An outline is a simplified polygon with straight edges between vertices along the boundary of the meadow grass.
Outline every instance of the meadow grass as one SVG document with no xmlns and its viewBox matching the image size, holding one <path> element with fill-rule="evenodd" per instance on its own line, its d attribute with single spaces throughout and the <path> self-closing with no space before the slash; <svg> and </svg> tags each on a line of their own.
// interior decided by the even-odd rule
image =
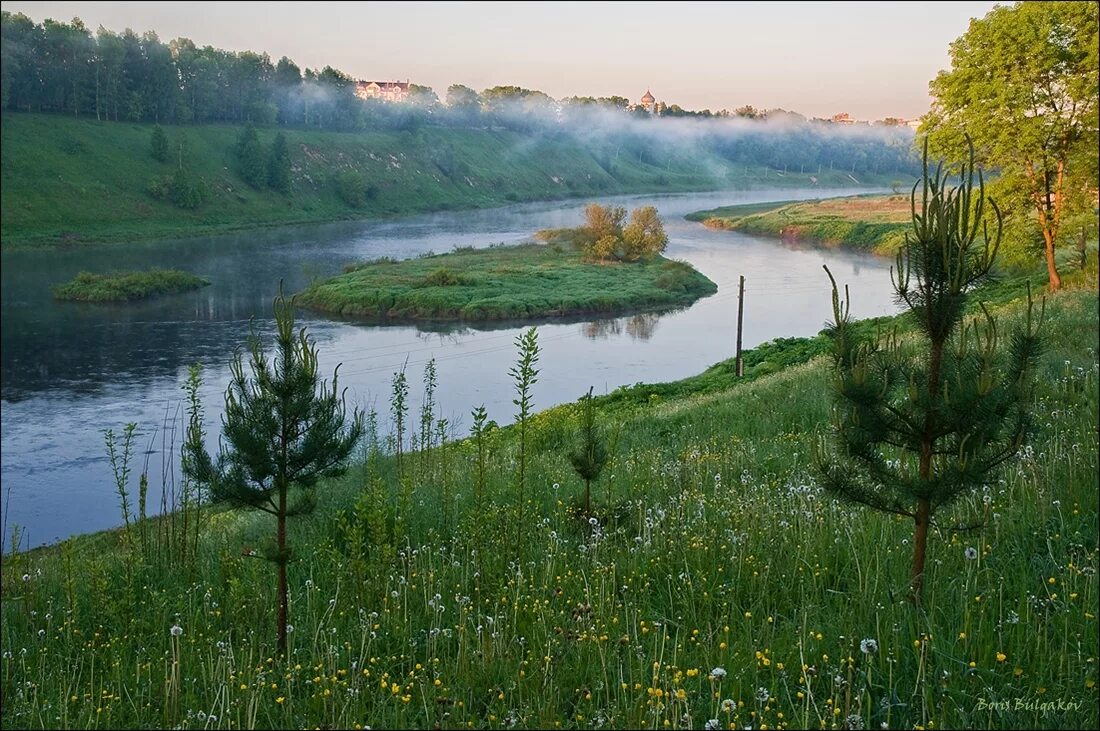
<svg viewBox="0 0 1100 731">
<path fill-rule="evenodd" d="M 445 254 L 431 255 L 400 261 L 384 260 L 349 266 L 344 274 L 313 284 L 297 295 L 296 302 L 304 307 L 372 320 L 492 320 L 599 313 L 616 313 L 687 305 L 718 290 L 716 285 L 688 264 L 658 256 L 651 260 L 628 263 L 586 262 L 578 251 L 556 245 L 531 244 L 515 246 L 495 246 L 483 249 L 466 248 Z"/>
<path fill-rule="evenodd" d="M 0 673 L 3 727 L 356 728 L 703 728 L 997 728 L 1094 728 L 1097 724 L 1098 505 L 1098 303 L 1095 271 L 1076 289 L 1047 297 L 1044 355 L 1038 369 L 1037 428 L 1014 463 L 944 514 L 931 535 L 923 611 L 905 602 L 912 522 L 839 503 L 816 485 L 809 462 L 814 438 L 825 430 L 830 411 L 830 368 L 822 356 L 716 389 L 717 372 L 684 382 L 667 398 L 608 398 L 599 415 L 614 457 L 592 492 L 597 506 L 589 516 L 578 512 L 581 485 L 565 455 L 576 444 L 579 408 L 572 403 L 535 414 L 528 423 L 526 501 L 516 504 L 516 430 L 489 428 L 480 445 L 487 467 L 479 473 L 477 442 L 409 439 L 425 448 L 393 460 L 394 445 L 374 430 L 355 469 L 319 488 L 317 513 L 291 522 L 291 647 L 286 661 L 274 656 L 274 569 L 256 557 L 272 539 L 272 522 L 258 513 L 206 509 L 196 550 L 186 553 L 118 531 L 74 538 L 54 547 L 4 556 Z M 769 360 L 808 355 L 806 342 L 773 344 Z M 1018 296 L 994 308 L 1005 329 L 1022 315 Z M 952 530 L 959 520 L 982 517 L 978 530 Z"/>
<path fill-rule="evenodd" d="M 779 177 L 762 167 L 735 165 L 719 160 L 701 160 L 688 149 L 660 151 L 660 165 L 623 155 L 601 165 L 602 150 L 583 145 L 568 135 L 523 134 L 500 129 L 455 129 L 427 126 L 414 131 L 331 132 L 303 129 L 259 129 L 260 142 L 266 150 L 279 130 L 286 135 L 292 165 L 290 194 L 250 187 L 237 173 L 235 152 L 240 126 L 218 124 L 165 127 L 171 153 L 167 162 L 156 162 L 149 153 L 153 125 L 73 119 L 65 116 L 4 112 L 0 118 L 0 239 L 5 249 L 198 236 L 298 223 L 386 217 L 432 211 L 498 206 L 516 202 L 648 192 L 676 192 L 730 188 L 810 186 L 809 175 L 791 174 Z M 206 181 L 207 201 L 195 210 L 184 210 L 147 192 L 151 180 L 171 175 L 178 163 L 178 142 L 186 137 L 186 161 L 194 177 Z M 350 175 L 362 193 L 349 202 L 340 189 Z M 820 179 L 823 186 L 850 186 L 852 181 L 840 173 Z M 863 181 L 871 186 L 891 177 L 886 173 Z"/>
<path fill-rule="evenodd" d="M 750 234 L 781 237 L 787 240 L 807 240 L 825 245 L 861 249 L 880 254 L 893 254 L 904 241 L 904 233 L 910 223 L 911 210 L 908 195 L 866 196 L 861 195 L 810 201 L 783 201 L 771 203 L 757 203 L 723 207 L 687 214 L 686 219 L 701 222 L 708 227 L 739 231 Z"/>
<path fill-rule="evenodd" d="M 209 281 L 195 275 L 175 269 L 154 269 L 142 271 L 114 272 L 105 274 L 80 272 L 70 281 L 56 285 L 52 289 L 53 296 L 59 300 L 89 302 L 109 302 L 130 301 L 188 291 L 210 285 Z"/>
</svg>

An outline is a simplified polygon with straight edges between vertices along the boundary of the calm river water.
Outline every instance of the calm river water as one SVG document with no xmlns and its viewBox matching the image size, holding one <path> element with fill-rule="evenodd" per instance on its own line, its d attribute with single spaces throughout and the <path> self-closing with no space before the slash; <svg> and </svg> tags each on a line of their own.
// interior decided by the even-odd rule
<svg viewBox="0 0 1100 731">
<path fill-rule="evenodd" d="M 180 241 L 43 252 L 9 252 L 2 255 L 2 368 L 0 372 L 0 480 L 4 526 L 22 525 L 32 546 L 120 524 L 118 500 L 104 446 L 104 430 L 120 432 L 129 421 L 138 423 L 136 473 L 148 459 L 151 505 L 159 504 L 162 477 L 177 468 L 160 460 L 173 439 L 164 422 L 179 423 L 181 389 L 190 363 L 203 362 L 208 432 L 217 435 L 230 357 L 247 336 L 251 316 L 264 334 L 271 331 L 271 300 L 281 278 L 288 293 L 302 289 L 312 277 L 336 274 L 347 261 L 384 256 L 403 258 L 465 246 L 525 241 L 538 228 L 578 225 L 585 200 L 518 205 L 498 209 L 434 214 L 393 221 L 330 224 Z M 617 198 L 620 206 L 657 205 L 671 239 L 666 256 L 687 260 L 719 285 L 718 293 L 678 312 L 540 324 L 541 372 L 534 394 L 537 409 L 578 398 L 592 385 L 600 393 L 628 384 L 676 379 L 695 374 L 734 353 L 738 275 L 746 276 L 744 348 L 776 337 L 814 335 L 831 314 L 828 282 L 820 266 L 826 262 L 841 282 L 852 284 L 854 315 L 864 317 L 894 312 L 887 262 L 851 253 L 794 248 L 776 241 L 708 229 L 682 219 L 686 212 L 733 203 L 840 195 L 857 191 L 779 190 Z M 302 313 L 301 320 L 318 343 L 325 374 L 341 362 L 340 378 L 353 402 L 378 408 L 384 426 L 391 375 L 407 362 L 413 409 L 418 411 L 424 363 L 437 359 L 440 410 L 461 435 L 468 431 L 470 410 L 481 403 L 500 424 L 512 421 L 511 384 L 507 372 L 515 356 L 513 341 L 523 324 L 482 328 L 368 326 Z M 199 291 L 146 303 L 121 306 L 56 303 L 50 298 L 49 285 L 71 278 L 76 272 L 171 266 L 198 273 L 213 283 Z"/>
</svg>

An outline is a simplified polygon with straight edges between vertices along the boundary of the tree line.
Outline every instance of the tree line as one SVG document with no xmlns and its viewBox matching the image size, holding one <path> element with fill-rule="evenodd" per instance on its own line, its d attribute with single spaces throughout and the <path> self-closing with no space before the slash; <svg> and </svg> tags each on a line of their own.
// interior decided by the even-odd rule
<svg viewBox="0 0 1100 731">
<path fill-rule="evenodd" d="M 623 156 L 650 165 L 668 164 L 668 150 L 689 149 L 688 141 L 738 164 L 771 166 L 781 170 L 806 172 L 832 167 L 849 173 L 917 170 L 909 129 L 843 131 L 779 109 L 768 113 L 746 106 L 731 112 L 693 112 L 662 103 L 653 115 L 621 96 L 554 99 L 543 92 L 512 85 L 496 86 L 479 92 L 458 83 L 449 87 L 442 99 L 429 87 L 410 84 L 407 104 L 358 99 L 354 77 L 335 68 L 303 69 L 287 56 L 274 60 L 266 53 L 225 51 L 181 37 L 164 43 L 153 30 L 140 34 L 128 28 L 119 34 L 101 27 L 93 33 L 78 17 L 67 23 L 49 19 L 37 24 L 25 15 L 4 11 L 0 20 L 2 63 L 0 107 L 14 111 L 65 114 L 87 119 L 168 124 L 229 123 L 345 131 L 373 129 L 415 132 L 425 125 L 459 128 L 500 129 L 545 136 L 570 135 L 585 144 L 608 171 Z M 701 123 L 690 136 L 674 129 L 673 117 Z M 732 118 L 747 122 L 741 126 L 722 126 Z"/>
</svg>

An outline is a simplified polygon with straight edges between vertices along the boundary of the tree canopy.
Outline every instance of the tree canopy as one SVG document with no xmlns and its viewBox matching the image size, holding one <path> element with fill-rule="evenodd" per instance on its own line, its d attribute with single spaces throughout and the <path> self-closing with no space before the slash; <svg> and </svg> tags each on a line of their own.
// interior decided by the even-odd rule
<svg viewBox="0 0 1100 731">
<path fill-rule="evenodd" d="M 933 149 L 955 163 L 966 159 L 965 135 L 973 139 L 978 162 L 998 170 L 1000 176 L 993 186 L 1012 224 L 1024 227 L 1026 238 L 1041 239 L 1051 288 L 1057 289 L 1061 284 L 1054 253 L 1064 233 L 1063 226 L 1070 211 L 1094 202 L 1097 187 L 1098 65 L 1098 7 L 1095 3 L 1047 2 L 997 6 L 982 19 L 973 19 L 966 33 L 950 45 L 951 68 L 941 72 L 929 85 L 935 101 L 921 128 L 929 133 Z"/>
</svg>

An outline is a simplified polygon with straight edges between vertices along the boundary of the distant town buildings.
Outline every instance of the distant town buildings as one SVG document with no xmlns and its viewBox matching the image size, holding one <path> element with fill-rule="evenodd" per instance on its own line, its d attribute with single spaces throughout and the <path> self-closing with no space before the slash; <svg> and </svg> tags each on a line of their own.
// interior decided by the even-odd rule
<svg viewBox="0 0 1100 731">
<path fill-rule="evenodd" d="M 907 126 L 913 129 L 917 129 L 921 122 L 920 118 L 912 119 L 907 119 L 899 117 L 887 117 L 872 123 L 879 126 L 887 126 L 894 127 Z M 848 113 L 843 112 L 832 116 L 828 121 L 835 124 L 850 125 L 865 125 L 870 122 L 855 120 Z"/>
<path fill-rule="evenodd" d="M 361 99 L 378 99 L 389 102 L 405 102 L 409 94 L 409 81 L 402 82 L 396 81 L 371 81 L 359 80 L 356 85 L 355 94 Z"/>
</svg>

